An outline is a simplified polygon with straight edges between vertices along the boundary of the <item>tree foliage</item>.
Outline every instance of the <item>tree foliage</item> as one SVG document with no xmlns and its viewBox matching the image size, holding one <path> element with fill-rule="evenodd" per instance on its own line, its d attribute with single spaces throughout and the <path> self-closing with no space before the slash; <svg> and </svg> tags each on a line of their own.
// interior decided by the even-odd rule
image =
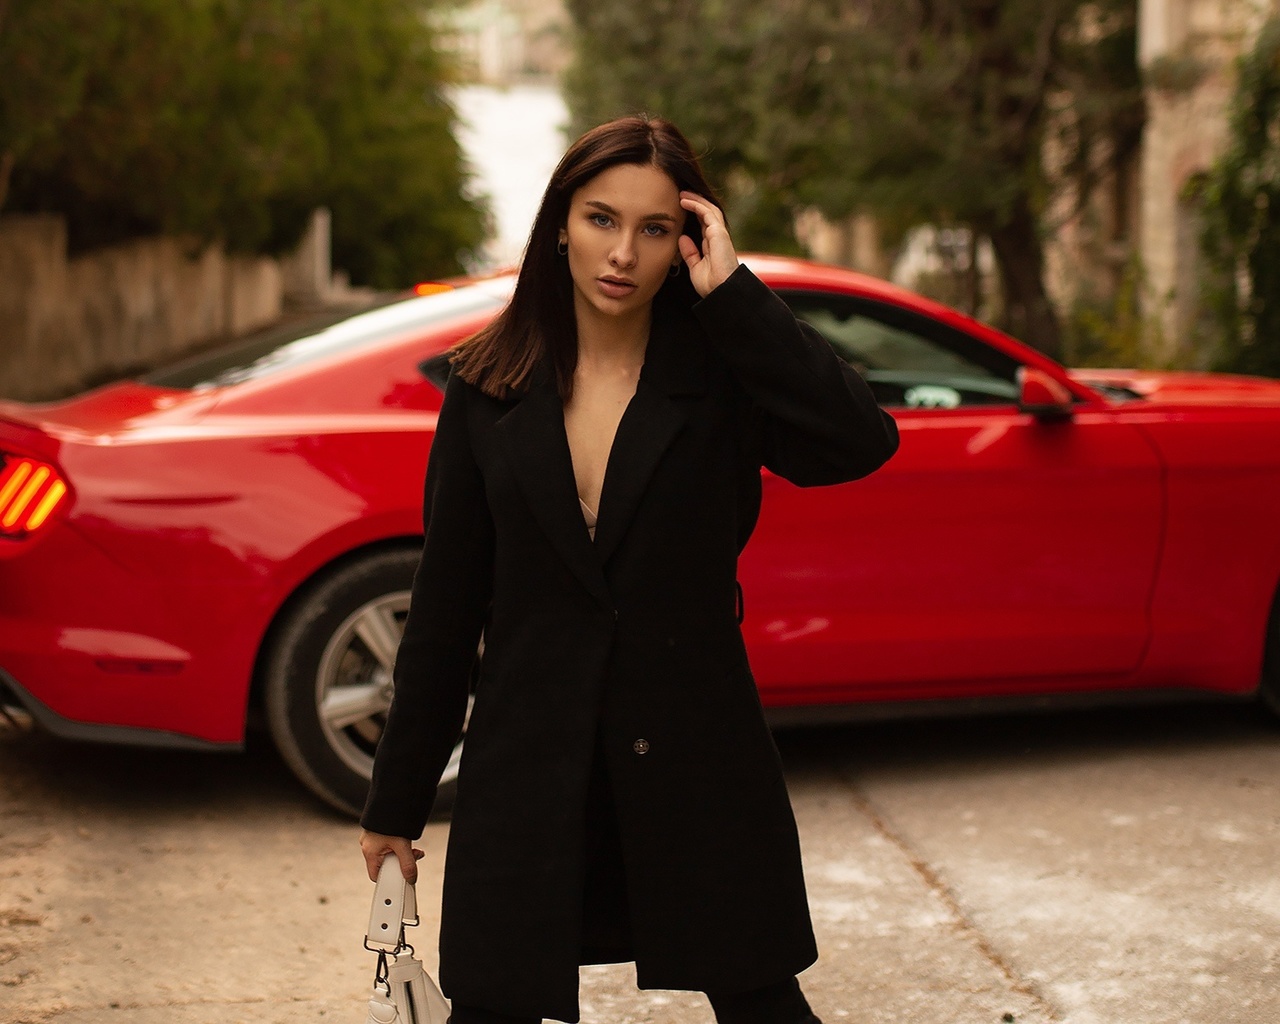
<svg viewBox="0 0 1280 1024">
<path fill-rule="evenodd" d="M 6 210 L 65 212 L 73 246 L 86 247 L 153 232 L 189 233 L 239 251 L 277 252 L 294 245 L 313 207 L 332 208 L 334 259 L 358 281 L 387 287 L 454 270 L 483 239 L 484 211 L 463 196 L 467 180 L 452 132 L 454 113 L 442 94 L 445 72 L 417 0 L 134 0 L 110 5 L 84 0 L 0 0 L 0 173 L 9 165 Z"/>
<path fill-rule="evenodd" d="M 1238 80 L 1231 107 L 1227 149 L 1198 186 L 1204 214 L 1203 248 L 1213 275 L 1208 297 L 1221 334 L 1218 368 L 1280 377 L 1280 21 L 1279 17 L 1265 24 L 1254 46 L 1238 63 Z"/>
<path fill-rule="evenodd" d="M 1136 0 L 653 0 L 644 6 L 617 0 L 569 0 L 580 41 L 568 81 L 570 106 L 580 127 L 637 108 L 670 116 L 705 150 L 711 171 L 730 186 L 738 233 L 747 244 L 774 247 L 790 238 L 793 213 L 802 206 L 815 206 L 831 219 L 869 210 L 902 229 L 919 223 L 965 225 L 993 241 L 1001 276 L 1009 327 L 1051 353 L 1059 349 L 1061 331 L 1043 288 L 1043 217 L 1058 189 L 1069 183 L 1084 197 L 1102 172 L 1101 160 L 1137 145 L 1143 110 L 1135 54 Z M 1057 165 L 1050 174 L 1044 156 L 1051 142 Z"/>
</svg>

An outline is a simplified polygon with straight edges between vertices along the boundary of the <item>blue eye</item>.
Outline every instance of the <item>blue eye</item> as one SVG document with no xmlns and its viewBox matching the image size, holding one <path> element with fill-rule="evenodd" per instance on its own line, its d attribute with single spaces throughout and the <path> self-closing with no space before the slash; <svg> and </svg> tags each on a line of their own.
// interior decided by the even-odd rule
<svg viewBox="0 0 1280 1024">
<path fill-rule="evenodd" d="M 597 226 L 606 227 L 611 223 L 609 216 L 602 213 L 594 213 L 589 215 L 589 221 Z"/>
<path fill-rule="evenodd" d="M 664 225 L 656 223 L 651 223 L 644 228 L 652 237 L 660 237 L 669 233 L 667 228 Z"/>
</svg>

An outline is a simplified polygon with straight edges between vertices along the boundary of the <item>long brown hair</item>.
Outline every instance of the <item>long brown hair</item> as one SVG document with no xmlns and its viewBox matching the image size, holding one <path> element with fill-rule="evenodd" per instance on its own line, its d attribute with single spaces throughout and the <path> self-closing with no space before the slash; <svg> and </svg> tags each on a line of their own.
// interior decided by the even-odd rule
<svg viewBox="0 0 1280 1024">
<path fill-rule="evenodd" d="M 590 130 L 572 144 L 553 172 L 533 224 L 512 298 L 500 314 L 482 330 L 459 344 L 451 354 L 454 372 L 490 396 L 504 398 L 525 387 L 536 364 L 548 358 L 562 401 L 570 398 L 578 353 L 571 277 L 567 260 L 557 252 L 559 230 L 565 226 L 573 193 L 603 171 L 622 164 L 651 165 L 667 174 L 680 190 L 693 191 L 720 206 L 686 137 L 670 122 L 662 118 L 643 115 L 619 118 Z M 680 305 L 687 309 L 698 299 L 682 260 L 677 273 L 665 282 L 654 299 L 655 306 Z M 703 235 L 697 217 L 689 212 L 682 230 L 701 248 Z"/>
</svg>

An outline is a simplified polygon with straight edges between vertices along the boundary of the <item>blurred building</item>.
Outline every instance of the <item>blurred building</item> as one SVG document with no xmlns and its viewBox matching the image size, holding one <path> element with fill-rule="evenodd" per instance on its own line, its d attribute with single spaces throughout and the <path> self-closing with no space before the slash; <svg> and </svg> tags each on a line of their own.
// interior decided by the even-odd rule
<svg viewBox="0 0 1280 1024">
<path fill-rule="evenodd" d="M 1140 0 L 1139 59 L 1147 85 L 1148 111 L 1138 179 L 1139 203 L 1137 237 L 1145 286 L 1146 310 L 1154 322 L 1149 338 L 1153 355 L 1162 361 L 1177 360 L 1194 340 L 1201 315 L 1200 291 L 1199 218 L 1186 189 L 1192 177 L 1207 170 L 1225 146 L 1229 103 L 1235 82 L 1233 61 L 1252 46 L 1265 19 L 1280 14 L 1280 0 Z"/>
<path fill-rule="evenodd" d="M 1144 359 L 1158 364 L 1195 365 L 1211 356 L 1203 342 L 1201 222 L 1190 187 L 1196 177 L 1209 169 L 1226 145 L 1230 101 L 1235 85 L 1235 60 L 1252 46 L 1264 21 L 1280 12 L 1280 0 L 1139 0 L 1138 60 L 1145 87 L 1146 119 L 1137 145 L 1122 152 L 1097 154 L 1097 163 L 1106 169 L 1088 203 L 1079 209 L 1076 196 L 1065 192 L 1047 217 L 1047 285 L 1061 313 L 1089 306 L 1142 320 L 1138 338 Z"/>
<path fill-rule="evenodd" d="M 440 45 L 455 55 L 465 79 L 471 83 L 501 86 L 523 82 L 556 80 L 569 61 L 568 18 L 561 0 L 474 0 L 442 11 L 438 27 Z"/>
</svg>

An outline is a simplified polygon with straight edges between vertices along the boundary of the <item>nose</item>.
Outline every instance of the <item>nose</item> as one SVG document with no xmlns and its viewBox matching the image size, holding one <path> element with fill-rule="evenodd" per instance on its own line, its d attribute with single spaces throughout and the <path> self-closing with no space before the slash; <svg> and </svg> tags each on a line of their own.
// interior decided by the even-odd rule
<svg viewBox="0 0 1280 1024">
<path fill-rule="evenodd" d="M 622 232 L 616 245 L 610 254 L 609 260 L 611 265 L 619 269 L 630 269 L 636 262 L 636 250 L 633 236 L 628 232 Z"/>
</svg>

